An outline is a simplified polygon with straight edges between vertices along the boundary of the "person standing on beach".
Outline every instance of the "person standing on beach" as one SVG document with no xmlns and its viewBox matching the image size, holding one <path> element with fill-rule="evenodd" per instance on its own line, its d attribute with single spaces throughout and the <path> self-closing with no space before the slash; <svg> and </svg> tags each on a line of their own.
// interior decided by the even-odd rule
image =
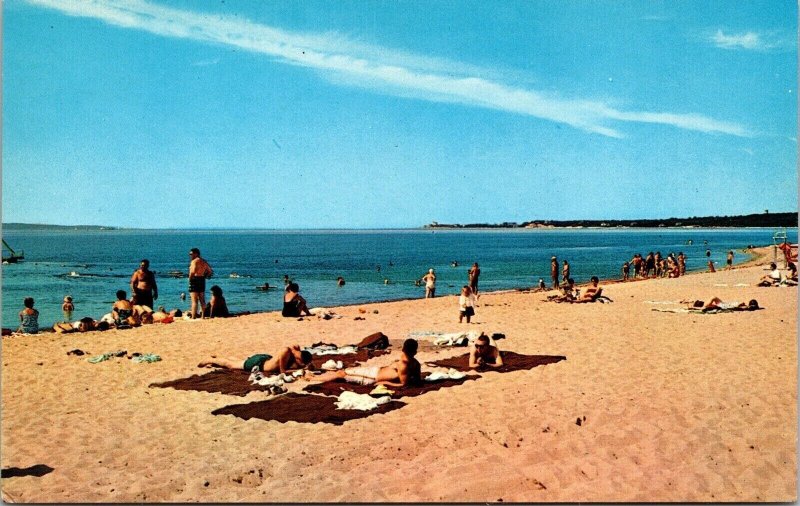
<svg viewBox="0 0 800 506">
<path fill-rule="evenodd" d="M 684 275 L 685 273 L 686 267 L 686 263 L 685 265 L 686 258 L 683 252 L 679 252 L 677 259 L 678 263 L 679 271 L 680 275 Z"/>
<path fill-rule="evenodd" d="M 551 256 L 551 274 L 552 288 L 557 289 L 559 285 L 558 280 L 558 261 L 556 256 Z"/>
<path fill-rule="evenodd" d="M 567 283 L 567 282 L 570 277 L 570 266 L 567 260 L 563 260 L 562 277 L 562 283 Z"/>
<path fill-rule="evenodd" d="M 648 253 L 648 254 L 644 262 L 644 277 L 651 277 L 651 272 L 655 275 L 655 257 L 652 251 Z"/>
<path fill-rule="evenodd" d="M 197 248 L 192 248 L 189 253 L 191 259 L 189 269 L 189 288 L 191 300 L 190 318 L 195 319 L 197 316 L 197 309 L 199 303 L 200 315 L 201 318 L 205 317 L 205 280 L 213 275 L 213 270 L 206 260 L 200 256 L 200 250 Z"/>
<path fill-rule="evenodd" d="M 474 315 L 475 296 L 472 292 L 471 288 L 466 284 L 462 289 L 459 299 L 459 323 L 461 323 L 465 317 L 469 325 L 471 317 Z"/>
<path fill-rule="evenodd" d="M 622 281 L 626 281 L 629 279 L 630 265 L 628 262 L 624 262 L 623 266 L 622 267 Z"/>
<path fill-rule="evenodd" d="M 149 270 L 149 259 L 143 259 L 140 263 L 140 267 L 133 274 L 130 280 L 131 292 L 136 298 L 137 304 L 146 306 L 152 309 L 154 305 L 154 301 L 158 299 L 158 290 L 154 273 Z"/>
<path fill-rule="evenodd" d="M 436 276 L 432 267 L 420 280 L 425 283 L 426 293 L 425 298 L 431 298 L 435 297 L 435 290 Z"/>
<path fill-rule="evenodd" d="M 727 262 L 726 269 L 727 270 L 728 270 L 732 269 L 732 265 L 734 257 L 734 252 L 731 250 L 728 251 L 726 262 Z"/>
<path fill-rule="evenodd" d="M 473 294 L 477 296 L 478 292 L 478 284 L 480 273 L 481 272 L 477 262 L 475 262 L 469 270 L 468 273 L 469 285 Z"/>
</svg>

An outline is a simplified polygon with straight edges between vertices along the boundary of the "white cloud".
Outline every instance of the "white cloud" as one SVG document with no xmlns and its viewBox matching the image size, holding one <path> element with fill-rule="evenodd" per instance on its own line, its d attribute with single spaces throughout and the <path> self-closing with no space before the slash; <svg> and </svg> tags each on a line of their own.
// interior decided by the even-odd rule
<svg viewBox="0 0 800 506">
<path fill-rule="evenodd" d="M 716 33 L 709 38 L 717 47 L 725 49 L 765 50 L 774 47 L 774 45 L 765 41 L 758 33 L 752 32 L 748 32 L 740 34 L 733 34 L 727 35 L 719 28 Z"/>
<path fill-rule="evenodd" d="M 178 10 L 138 0 L 88 0 L 81 2 L 54 0 L 27 0 L 33 4 L 57 10 L 68 15 L 95 19 L 120 27 L 140 30 L 159 35 L 230 46 L 270 56 L 288 64 L 306 67 L 321 72 L 335 80 L 400 96 L 409 96 L 430 101 L 455 103 L 515 113 L 569 125 L 585 131 L 613 137 L 624 136 L 611 122 L 631 122 L 660 124 L 695 131 L 743 136 L 750 135 L 742 126 L 697 114 L 621 111 L 601 102 L 578 99 L 567 99 L 530 89 L 507 85 L 493 78 L 483 77 L 491 73 L 469 65 L 420 56 L 352 41 L 335 33 L 319 34 L 302 34 L 289 32 L 237 18 Z"/>
</svg>

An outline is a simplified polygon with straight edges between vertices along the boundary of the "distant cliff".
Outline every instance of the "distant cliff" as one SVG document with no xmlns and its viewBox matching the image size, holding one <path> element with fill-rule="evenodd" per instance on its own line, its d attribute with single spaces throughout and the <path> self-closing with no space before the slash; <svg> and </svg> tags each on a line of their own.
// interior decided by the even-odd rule
<svg viewBox="0 0 800 506">
<path fill-rule="evenodd" d="M 736 228 L 751 227 L 764 227 L 769 228 L 798 226 L 798 215 L 795 211 L 785 213 L 767 213 L 733 216 L 720 216 L 654 219 L 618 220 L 533 220 L 520 223 L 512 222 L 506 222 L 493 224 L 485 223 L 461 224 L 445 224 L 434 222 L 424 227 L 431 229 L 493 228 L 587 228 L 591 227 L 614 228 L 656 228 L 663 227 L 678 228 L 701 227 L 732 227 Z"/>
</svg>

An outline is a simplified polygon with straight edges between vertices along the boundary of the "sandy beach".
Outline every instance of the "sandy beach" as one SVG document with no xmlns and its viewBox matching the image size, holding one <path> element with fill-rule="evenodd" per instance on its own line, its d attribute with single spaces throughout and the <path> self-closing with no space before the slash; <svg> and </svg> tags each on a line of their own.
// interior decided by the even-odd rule
<svg viewBox="0 0 800 506">
<path fill-rule="evenodd" d="M 545 302 L 546 293 L 514 292 L 481 294 L 472 325 L 459 324 L 456 296 L 332 308 L 341 318 L 286 319 L 275 313 L 81 334 L 3 337 L 2 344 L 2 495 L 9 502 L 431 502 L 796 501 L 797 367 L 797 288 L 756 288 L 756 281 L 766 272 L 764 259 L 730 271 L 694 274 L 678 278 L 603 285 L 613 303 L 576 305 Z M 403 399 L 403 408 L 334 425 L 240 419 L 211 412 L 226 406 L 264 400 L 265 394 L 253 391 L 244 397 L 148 386 L 207 372 L 196 364 L 210 355 L 244 357 L 294 343 L 304 346 L 320 341 L 342 345 L 355 343 L 373 332 L 384 332 L 395 344 L 413 331 L 447 332 L 471 330 L 505 334 L 499 349 L 540 356 L 564 356 L 567 360 L 509 373 L 484 372 L 478 380 Z M 680 299 L 711 299 L 744 302 L 757 299 L 763 311 L 716 314 L 653 311 L 681 307 Z M 141 363 L 118 357 L 92 365 L 86 357 L 116 350 L 159 354 L 161 362 Z M 465 353 L 463 348 L 422 345 L 418 358 L 425 363 Z M 389 355 L 372 358 L 369 363 L 384 364 L 398 357 L 398 344 Z M 306 382 L 288 384 L 292 392 L 300 392 Z M 88 352 L 87 356 L 66 355 L 75 348 Z"/>
</svg>

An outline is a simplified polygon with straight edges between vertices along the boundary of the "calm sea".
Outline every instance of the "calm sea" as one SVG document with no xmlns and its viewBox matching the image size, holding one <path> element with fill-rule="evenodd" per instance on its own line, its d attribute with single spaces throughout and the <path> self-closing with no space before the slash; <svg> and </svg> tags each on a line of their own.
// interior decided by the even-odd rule
<svg viewBox="0 0 800 506">
<path fill-rule="evenodd" d="M 142 258 L 148 258 L 157 275 L 160 297 L 155 305 L 185 309 L 189 306 L 179 296 L 187 290 L 187 279 L 167 277 L 170 271 L 188 271 L 188 249 L 197 246 L 216 272 L 206 287 L 216 284 L 222 288 L 231 311 L 267 311 L 281 308 L 284 274 L 298 282 L 311 307 L 422 297 L 425 289 L 413 283 L 433 267 L 437 274 L 437 295 L 456 294 L 467 281 L 467 271 L 474 261 L 481 266 L 480 291 L 531 287 L 541 278 L 548 280 L 550 256 L 569 260 L 574 280 L 582 283 L 594 274 L 603 279 L 619 277 L 622 263 L 638 252 L 686 253 L 688 270 L 705 269 L 705 251 L 710 248 L 713 260 L 724 267 L 726 251 L 734 249 L 736 264 L 749 258 L 741 249 L 749 245 L 772 245 L 774 229 L 620 229 L 508 230 L 409 230 L 343 231 L 183 230 L 45 231 L 5 230 L 2 237 L 16 250 L 24 250 L 26 261 L 2 267 L 2 327 L 16 328 L 23 297 L 34 296 L 43 328 L 61 320 L 61 301 L 67 293 L 75 299 L 74 319 L 84 316 L 98 318 L 109 311 L 118 289 L 129 291 L 129 278 Z M 277 289 L 264 292 L 254 289 L 266 281 Z M 797 242 L 797 228 L 788 230 L 790 241 Z M 338 288 L 336 277 L 345 277 L 346 285 Z"/>
</svg>

